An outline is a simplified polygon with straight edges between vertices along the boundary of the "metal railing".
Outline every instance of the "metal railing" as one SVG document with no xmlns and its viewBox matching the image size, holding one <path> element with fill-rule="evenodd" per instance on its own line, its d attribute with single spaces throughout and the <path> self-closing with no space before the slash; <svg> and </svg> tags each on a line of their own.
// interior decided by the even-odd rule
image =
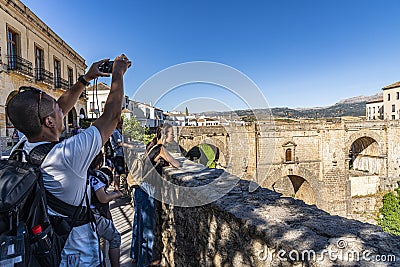
<svg viewBox="0 0 400 267">
<path fill-rule="evenodd" d="M 53 84 L 54 80 L 53 74 L 52 73 L 48 71 L 43 68 L 35 68 L 35 81 L 39 82 L 38 81 L 50 84 Z"/>
<path fill-rule="evenodd" d="M 33 64 L 29 61 L 19 56 L 15 55 L 7 55 L 8 63 L 8 69 L 11 70 L 18 72 L 19 72 L 26 75 L 33 76 L 32 65 Z"/>
<path fill-rule="evenodd" d="M 69 82 L 66 80 L 62 78 L 55 78 L 54 81 L 55 88 L 61 88 L 66 90 L 70 88 Z"/>
</svg>

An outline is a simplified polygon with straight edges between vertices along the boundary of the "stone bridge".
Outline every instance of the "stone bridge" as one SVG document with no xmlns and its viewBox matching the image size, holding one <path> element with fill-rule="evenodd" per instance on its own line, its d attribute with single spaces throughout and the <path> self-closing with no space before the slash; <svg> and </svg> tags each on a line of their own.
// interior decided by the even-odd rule
<svg viewBox="0 0 400 267">
<path fill-rule="evenodd" d="M 217 150 L 217 168 L 223 168 L 229 172 L 244 179 L 253 181 L 263 187 L 271 189 L 284 195 L 300 199 L 309 204 L 313 204 L 329 213 L 351 217 L 353 213 L 366 211 L 362 209 L 373 209 L 376 203 L 368 197 L 382 191 L 393 189 L 400 176 L 400 126 L 398 121 L 391 121 L 373 122 L 369 121 L 351 122 L 342 121 L 338 122 L 315 121 L 304 123 L 289 123 L 272 125 L 267 122 L 241 126 L 226 126 L 184 127 L 176 129 L 180 147 L 184 155 L 205 142 Z"/>
</svg>

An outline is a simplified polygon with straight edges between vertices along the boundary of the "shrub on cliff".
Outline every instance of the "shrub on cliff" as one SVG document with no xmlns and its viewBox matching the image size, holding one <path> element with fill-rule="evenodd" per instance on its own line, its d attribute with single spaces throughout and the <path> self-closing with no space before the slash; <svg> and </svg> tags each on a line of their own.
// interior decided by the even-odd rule
<svg viewBox="0 0 400 267">
<path fill-rule="evenodd" d="M 391 233 L 395 235 L 400 235 L 400 182 L 396 182 L 398 183 L 398 187 L 394 192 L 390 192 L 384 195 L 383 200 L 383 206 L 380 210 L 380 217 L 378 220 L 378 225 L 381 226 L 384 231 Z"/>
</svg>

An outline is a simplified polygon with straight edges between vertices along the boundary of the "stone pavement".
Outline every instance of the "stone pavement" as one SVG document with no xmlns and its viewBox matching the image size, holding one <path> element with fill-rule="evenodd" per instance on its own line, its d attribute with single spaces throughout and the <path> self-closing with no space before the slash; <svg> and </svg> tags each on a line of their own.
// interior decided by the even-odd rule
<svg viewBox="0 0 400 267">
<path fill-rule="evenodd" d="M 134 266 L 130 262 L 130 256 L 129 258 L 131 239 L 132 231 L 133 211 L 133 207 L 130 201 L 130 198 L 123 198 L 121 199 L 117 199 L 117 201 L 112 201 L 110 204 L 111 211 L 114 223 L 116 227 L 121 234 L 122 243 L 121 246 L 121 267 L 127 267 Z M 108 261 L 107 263 L 107 267 L 110 266 Z"/>
</svg>

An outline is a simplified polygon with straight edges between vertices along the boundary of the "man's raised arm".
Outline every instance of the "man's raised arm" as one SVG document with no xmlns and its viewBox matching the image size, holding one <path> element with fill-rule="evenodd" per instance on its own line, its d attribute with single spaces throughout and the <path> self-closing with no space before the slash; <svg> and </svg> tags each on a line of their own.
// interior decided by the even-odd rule
<svg viewBox="0 0 400 267">
<path fill-rule="evenodd" d="M 124 94 L 123 77 L 126 71 L 131 65 L 131 63 L 127 57 L 123 54 L 116 58 L 113 65 L 112 78 L 111 89 L 105 104 L 103 113 L 93 124 L 100 132 L 102 138 L 103 146 L 109 138 L 113 132 L 121 116 L 122 106 Z"/>
<path fill-rule="evenodd" d="M 64 92 L 57 101 L 59 105 L 63 112 L 64 116 L 68 114 L 68 113 L 73 107 L 79 98 L 85 88 L 85 86 L 82 82 L 78 81 L 72 86 L 72 87 Z M 93 63 L 92 65 L 86 74 L 81 77 L 85 80 L 84 81 L 88 82 L 101 76 L 110 76 L 110 74 L 108 73 L 104 73 L 99 71 L 99 66 L 104 62 L 110 60 L 108 59 L 103 59 L 103 60 Z"/>
</svg>

